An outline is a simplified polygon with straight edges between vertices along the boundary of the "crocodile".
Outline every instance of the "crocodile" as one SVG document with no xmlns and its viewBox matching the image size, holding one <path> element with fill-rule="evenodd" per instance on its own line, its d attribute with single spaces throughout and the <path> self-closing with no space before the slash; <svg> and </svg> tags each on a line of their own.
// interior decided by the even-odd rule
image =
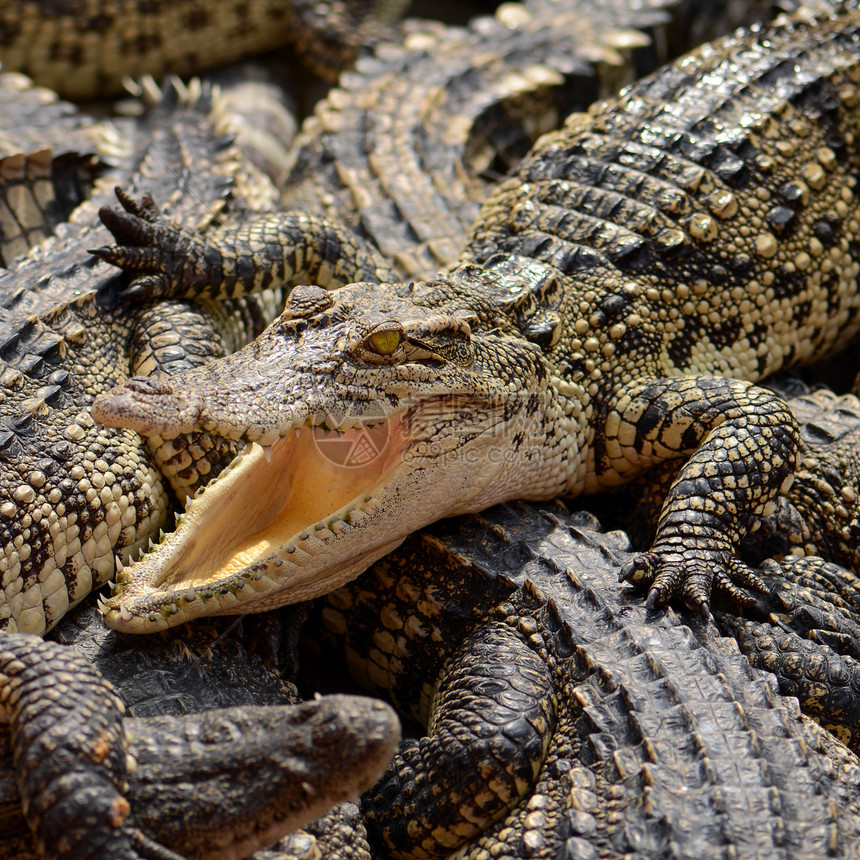
<svg viewBox="0 0 860 860">
<path fill-rule="evenodd" d="M 631 553 L 623 533 L 602 534 L 589 513 L 520 504 L 493 509 L 482 516 L 446 521 L 415 536 L 353 584 L 331 595 L 310 628 L 327 630 L 359 680 L 376 693 L 389 693 L 403 713 L 433 727 L 431 740 L 409 742 L 381 785 L 364 795 L 364 820 L 327 818 L 283 847 L 263 851 L 260 858 L 293 858 L 303 839 L 334 860 L 390 856 L 390 844 L 400 839 L 393 856 L 447 856 L 452 840 L 463 839 L 457 857 L 614 856 L 635 848 L 647 856 L 664 857 L 674 831 L 643 837 L 619 803 L 638 805 L 641 782 L 617 748 L 625 725 L 643 726 L 644 701 L 654 709 L 646 725 L 714 741 L 707 729 L 717 689 L 741 703 L 727 708 L 743 724 L 759 697 L 737 692 L 763 683 L 769 708 L 786 709 L 823 755 L 849 766 L 840 777 L 852 786 L 850 797 L 836 794 L 837 817 L 857 811 L 854 759 L 799 718 L 792 704 L 775 697 L 772 683 L 759 681 L 739 660 L 735 646 L 700 619 L 661 613 L 660 639 L 639 629 L 656 622 L 635 593 L 616 593 L 614 580 Z M 778 677 L 781 693 L 801 699 L 801 709 L 857 750 L 856 687 L 857 622 L 845 610 L 847 604 L 860 609 L 857 578 L 812 559 L 790 560 L 757 571 L 769 588 L 742 617 L 715 610 L 717 627 L 736 636 L 746 657 Z M 832 478 L 838 495 L 857 481 L 845 456 L 856 455 L 860 408 L 856 398 L 784 385 L 778 387 L 800 421 L 805 454 L 795 482 L 773 517 L 777 522 L 818 521 L 807 501 L 822 497 L 821 473 Z M 543 660 L 548 667 L 556 715 L 546 758 L 532 764 L 539 776 L 514 784 L 520 794 L 502 796 L 503 817 L 493 824 L 476 817 L 461 789 L 463 757 L 481 767 L 480 786 L 503 784 L 504 776 L 487 775 L 486 750 L 514 754 L 514 748 L 486 738 L 489 725 L 522 741 L 521 733 L 502 721 L 503 704 L 529 716 L 531 683 Z M 154 688 L 128 677 L 128 663 L 159 649 L 158 642 L 109 639 L 89 606 L 51 634 L 84 646 L 102 670 L 146 708 Z M 673 846 L 677 856 L 729 856 L 730 850 L 751 851 L 734 828 L 749 812 L 734 805 L 735 821 L 712 826 L 675 805 L 660 820 L 679 827 L 688 815 L 706 834 L 707 848 Z M 611 786 L 591 805 L 602 828 L 570 809 L 590 795 L 571 791 L 569 772 L 557 760 L 584 758 L 598 785 L 608 771 Z M 586 683 L 636 711 L 623 721 L 613 712 L 614 721 L 580 689 L 568 689 L 576 670 L 587 674 Z M 722 749 L 698 748 L 716 779 L 723 779 L 720 756 L 729 744 L 738 782 L 749 792 L 747 764 L 737 765 L 742 747 L 721 736 Z M 779 730 L 765 753 L 752 739 L 748 747 L 770 760 L 784 787 L 794 785 Z M 822 551 L 805 537 L 785 542 L 791 532 L 768 522 L 758 531 L 768 538 L 760 553 L 801 546 Z M 426 777 L 434 788 L 451 786 L 452 803 L 468 817 L 473 832 L 464 837 L 461 820 L 420 786 Z M 158 664 L 158 694 L 184 707 L 188 684 L 174 682 Z M 199 656 L 212 635 L 197 626 L 169 634 Z M 637 684 L 660 690 L 663 676 L 639 673 L 635 659 L 672 678 L 671 697 L 650 699 Z M 417 822 L 442 842 L 438 850 L 410 848 Z M 675 749 L 670 737 L 627 738 L 636 749 Z M 759 849 L 762 856 L 805 856 L 794 841 Z M 683 771 L 690 808 L 716 815 L 713 804 L 689 795 L 689 771 Z M 831 831 L 831 839 L 850 857 L 857 837 Z M 227 666 L 245 659 L 230 640 L 220 640 Z M 213 694 L 231 694 L 231 685 L 209 675 L 202 683 Z M 586 709 L 576 724 L 559 715 L 569 700 Z M 676 767 L 675 759 L 651 753 L 660 767 Z M 523 671 L 510 688 L 508 673 L 511 665 Z M 459 755 L 447 760 L 453 729 Z M 686 722 L 667 717 L 682 706 Z M 820 579 L 814 595 L 810 561 Z M 531 661 L 521 655 L 527 646 L 538 654 Z M 408 839 L 402 835 L 404 818 L 411 822 Z M 646 815 L 652 827 L 659 804 Z M 600 762 L 592 761 L 594 746 L 601 750 Z M 657 784 L 672 786 L 661 772 Z M 666 658 L 680 654 L 683 666 Z M 840 643 L 849 656 L 836 657 Z M 731 791 L 722 781 L 716 793 Z"/>
<path fill-rule="evenodd" d="M 547 134 L 485 202 L 456 264 L 431 280 L 378 283 L 363 273 L 381 268 L 373 256 L 356 267 L 356 282 L 332 293 L 313 285 L 294 287 L 283 313 L 252 345 L 175 377 L 132 378 L 92 401 L 97 421 L 163 438 L 198 430 L 248 443 L 242 455 L 190 503 L 171 534 L 117 578 L 117 592 L 103 605 L 110 624 L 125 630 L 152 631 L 202 615 L 256 611 L 310 598 L 347 581 L 424 524 L 512 498 L 537 499 L 604 491 L 669 458 L 687 457 L 667 495 L 653 545 L 625 566 L 624 578 L 649 584 L 650 607 L 679 596 L 687 605 L 707 612 L 713 583 L 739 601 L 751 601 L 743 587 L 764 588 L 734 548 L 792 481 L 801 442 L 797 423 L 782 400 L 754 382 L 838 351 L 857 331 L 855 182 L 859 12 L 841 3 L 827 10 L 784 17 L 716 40 L 567 121 L 560 131 Z M 118 243 L 94 252 L 134 276 L 133 296 L 232 297 L 314 265 L 344 273 L 336 232 L 321 246 L 319 228 L 303 232 L 297 215 L 266 216 L 226 233 L 198 236 L 160 217 L 114 211 L 104 216 Z M 377 453 L 345 466 L 342 452 L 354 448 Z"/>
<path fill-rule="evenodd" d="M 391 34 L 393 25 L 406 6 L 408 0 L 244 0 L 240 2 L 204 2 L 185 0 L 164 4 L 136 0 L 130 3 L 105 0 L 93 3 L 46 0 L 12 0 L 0 8 L 0 62 L 6 71 L 19 71 L 68 98 L 81 99 L 120 95 L 125 78 L 192 74 L 293 43 L 317 72 L 331 79 L 368 44 Z"/>
<path fill-rule="evenodd" d="M 331 696 L 283 706 L 239 706 L 180 716 L 127 717 L 123 701 L 87 658 L 74 649 L 32 635 L 1 633 L 0 638 L 0 715 L 10 730 L 15 780 L 21 801 L 10 785 L 8 765 L 5 773 L 0 857 L 35 857 L 33 842 L 42 858 L 110 857 L 124 860 L 243 857 L 370 786 L 388 763 L 399 739 L 399 724 L 391 708 L 378 700 L 351 696 Z M 28 841 L 22 815 L 34 835 Z"/>
<path fill-rule="evenodd" d="M 387 694 L 401 713 L 427 726 L 426 736 L 405 740 L 384 777 L 360 801 L 374 858 L 586 858 L 632 856 L 646 858 L 855 856 L 860 824 L 856 756 L 799 712 L 796 700 L 778 695 L 774 677 L 753 669 L 732 638 L 720 635 L 711 620 L 689 612 L 649 610 L 637 589 L 618 589 L 617 574 L 633 555 L 623 532 L 603 532 L 592 514 L 567 511 L 562 504 L 511 502 L 464 518 L 441 521 L 406 539 L 401 547 L 355 580 L 324 598 L 315 625 L 369 691 Z"/>
<path fill-rule="evenodd" d="M 691 46 L 688 34 L 706 32 L 712 37 L 771 13 L 768 2 L 737 4 L 656 0 L 648 3 L 528 0 L 500 5 L 493 16 L 479 15 L 460 28 L 435 21 L 407 19 L 402 23 L 403 43 L 388 42 L 358 61 L 354 72 L 344 74 L 304 124 L 280 191 L 284 210 L 302 210 L 343 226 L 388 260 L 398 278 L 427 278 L 455 260 L 482 203 L 499 179 L 523 156 L 541 133 L 555 128 L 570 111 L 585 109 L 597 96 L 608 95 Z"/>
<path fill-rule="evenodd" d="M 99 180 L 62 233 L 0 275 L 0 292 L 19 309 L 0 328 L 12 342 L 34 317 L 45 325 L 80 290 L 70 311 L 85 327 L 96 310 L 93 302 L 106 302 L 111 311 L 99 321 L 100 342 L 84 350 L 51 357 L 52 372 L 68 371 L 74 379 L 58 413 L 49 401 L 34 421 L 25 405 L 41 402 L 32 396 L 29 367 L 39 356 L 19 355 L 7 346 L 3 359 L 24 373 L 24 390 L 4 404 L 4 433 L 14 465 L 5 476 L 0 501 L 10 513 L 5 534 L 0 626 L 37 632 L 51 627 L 68 606 L 115 574 L 117 554 L 121 564 L 170 524 L 169 501 L 180 504 L 231 457 L 236 447 L 203 435 L 166 440 L 150 437 L 143 448 L 137 435 L 90 426 L 87 408 L 92 395 L 125 375 L 124 344 L 133 328 L 131 373 L 150 373 L 157 365 L 172 372 L 217 350 L 228 351 L 277 315 L 278 307 L 269 303 L 126 306 L 109 269 L 86 262 L 86 248 L 100 243 L 93 233 L 96 208 L 107 201 L 108 187 L 132 175 L 139 189 L 188 212 L 188 226 L 220 219 L 225 228 L 247 214 L 269 209 L 274 199 L 271 186 L 258 181 L 250 192 L 254 171 L 241 166 L 254 159 L 272 179 L 288 172 L 283 199 L 318 198 L 319 204 L 298 221 L 301 230 L 320 227 L 320 244 L 333 234 L 324 227 L 334 198 L 349 236 L 338 239 L 339 254 L 364 259 L 375 278 L 408 276 L 410 260 L 426 260 L 427 248 L 442 249 L 442 233 L 464 229 L 460 221 L 489 186 L 473 177 L 493 167 L 495 148 L 509 158 L 541 129 L 546 106 L 574 98 L 590 66 L 597 64 L 601 79 L 644 38 L 632 28 L 645 28 L 656 42 L 664 41 L 668 4 L 662 0 L 636 12 L 615 11 L 617 28 L 600 31 L 607 12 L 594 4 L 580 4 L 573 15 L 532 1 L 528 8 L 508 4 L 493 17 L 482 17 L 464 28 L 408 24 L 407 46 L 381 45 L 374 56 L 363 60 L 311 117 L 292 151 L 293 169 L 288 169 L 282 142 L 270 135 L 253 135 L 239 164 L 241 186 L 227 193 L 228 180 L 238 165 L 225 139 L 224 99 L 204 89 L 167 87 L 166 101 L 151 80 L 134 90 L 150 108 L 142 118 L 87 125 L 78 114 L 56 122 L 58 130 L 80 125 L 97 141 Z M 79 557 L 77 539 L 90 554 L 89 540 L 58 524 L 66 514 L 43 521 L 38 550 L 22 562 L 16 540 L 32 541 L 32 509 L 46 503 L 65 507 L 73 485 L 91 479 L 76 472 L 105 461 L 99 452 L 106 443 L 115 457 L 141 465 L 141 474 L 123 474 L 135 486 L 125 498 L 136 499 L 134 533 L 116 529 L 117 506 L 91 497 L 97 488 L 82 488 L 89 528 L 99 529 L 94 559 Z M 363 195 L 348 183 L 349 176 L 372 174 L 381 162 L 369 145 L 342 148 L 355 129 L 391 129 L 385 150 L 414 182 L 427 182 L 411 165 L 420 160 L 427 176 L 437 176 L 434 204 L 419 212 L 410 205 L 404 182 L 368 185 Z M 84 464 L 60 462 L 47 491 L 27 502 L 29 473 L 40 475 L 56 444 L 71 444 Z M 309 274 L 335 287 L 355 276 L 350 266 L 340 282 L 326 265 Z M 153 142 L 149 139 L 172 110 L 188 113 Z M 271 103 L 277 132 L 289 127 L 275 96 Z M 410 94 L 429 110 L 397 113 Z M 362 251 L 364 244 L 393 254 L 390 264 Z M 226 317 L 232 331 L 225 340 L 212 326 L 223 328 Z M 191 191 L 177 192 L 190 175 Z M 133 514 L 118 500 L 127 520 Z M 146 218 L 151 208 L 134 210 Z M 65 439 L 67 431 L 84 438 Z"/>
</svg>

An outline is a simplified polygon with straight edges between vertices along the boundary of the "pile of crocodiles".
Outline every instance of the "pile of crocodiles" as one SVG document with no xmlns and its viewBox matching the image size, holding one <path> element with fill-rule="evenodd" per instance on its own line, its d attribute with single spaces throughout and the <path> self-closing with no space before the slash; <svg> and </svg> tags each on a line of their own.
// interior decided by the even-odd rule
<svg viewBox="0 0 860 860">
<path fill-rule="evenodd" d="M 860 221 L 855 202 L 860 163 L 860 11 L 852 1 L 798 4 L 543 0 L 469 6 L 458 24 L 407 16 L 404 2 L 93 3 L 17 1 L 0 14 L 0 449 L 0 857 L 306 860 L 857 856 L 860 851 L 860 401 L 851 391 L 850 346 L 860 327 Z M 212 81 L 147 78 L 232 62 L 290 41 L 297 52 Z M 297 135 L 281 76 L 310 91 L 324 86 L 294 69 L 300 56 L 333 85 L 310 110 Z M 141 79 L 119 106 L 76 107 L 38 84 L 75 99 L 114 96 L 124 75 Z"/>
</svg>

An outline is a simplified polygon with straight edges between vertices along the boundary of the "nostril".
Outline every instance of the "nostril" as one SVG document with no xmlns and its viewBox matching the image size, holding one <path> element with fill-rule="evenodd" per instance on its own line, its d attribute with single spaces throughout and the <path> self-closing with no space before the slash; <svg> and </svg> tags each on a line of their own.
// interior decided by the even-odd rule
<svg viewBox="0 0 860 860">
<path fill-rule="evenodd" d="M 172 393 L 172 388 L 167 382 L 155 378 L 138 376 L 129 378 L 123 387 L 133 392 L 151 395 L 159 395 Z"/>
</svg>

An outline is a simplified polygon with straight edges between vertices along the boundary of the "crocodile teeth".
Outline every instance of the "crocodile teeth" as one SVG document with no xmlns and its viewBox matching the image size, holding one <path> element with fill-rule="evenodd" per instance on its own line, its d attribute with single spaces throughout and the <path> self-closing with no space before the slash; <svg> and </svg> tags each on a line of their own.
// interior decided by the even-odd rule
<svg viewBox="0 0 860 860">
<path fill-rule="evenodd" d="M 265 457 L 267 462 L 271 464 L 272 458 L 272 445 L 268 445 L 266 446 L 261 446 Z"/>
<path fill-rule="evenodd" d="M 118 554 L 115 557 L 115 570 L 116 574 L 121 574 L 124 570 L 124 566 Z"/>
</svg>

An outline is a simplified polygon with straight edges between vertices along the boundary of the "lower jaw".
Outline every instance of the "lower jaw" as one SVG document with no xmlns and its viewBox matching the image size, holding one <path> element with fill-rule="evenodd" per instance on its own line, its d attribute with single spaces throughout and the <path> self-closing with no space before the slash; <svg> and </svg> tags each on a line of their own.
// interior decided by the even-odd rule
<svg viewBox="0 0 860 860">
<path fill-rule="evenodd" d="M 317 532 L 350 528 L 355 518 L 361 519 L 374 493 L 384 485 L 403 456 L 395 439 L 377 454 L 356 465 L 345 465 L 337 460 L 340 448 L 349 446 L 363 430 L 351 430 L 341 435 L 303 429 L 298 435 L 290 435 L 264 450 L 255 445 L 226 473 L 190 503 L 184 516 L 177 520 L 177 530 L 155 554 L 161 559 L 160 587 L 178 590 L 187 585 L 213 585 L 260 563 L 276 553 L 299 547 Z"/>
<path fill-rule="evenodd" d="M 298 568 L 294 564 L 292 572 L 288 562 L 265 564 L 265 570 L 243 572 L 231 580 L 209 586 L 193 586 L 181 591 L 139 588 L 133 597 L 119 593 L 101 606 L 108 625 L 120 631 L 131 633 L 149 633 L 174 627 L 200 617 L 261 612 L 321 596 L 352 580 L 378 559 L 395 549 L 405 539 L 405 534 L 336 566 L 314 565 L 310 570 L 302 567 L 300 577 L 293 578 Z"/>
</svg>

